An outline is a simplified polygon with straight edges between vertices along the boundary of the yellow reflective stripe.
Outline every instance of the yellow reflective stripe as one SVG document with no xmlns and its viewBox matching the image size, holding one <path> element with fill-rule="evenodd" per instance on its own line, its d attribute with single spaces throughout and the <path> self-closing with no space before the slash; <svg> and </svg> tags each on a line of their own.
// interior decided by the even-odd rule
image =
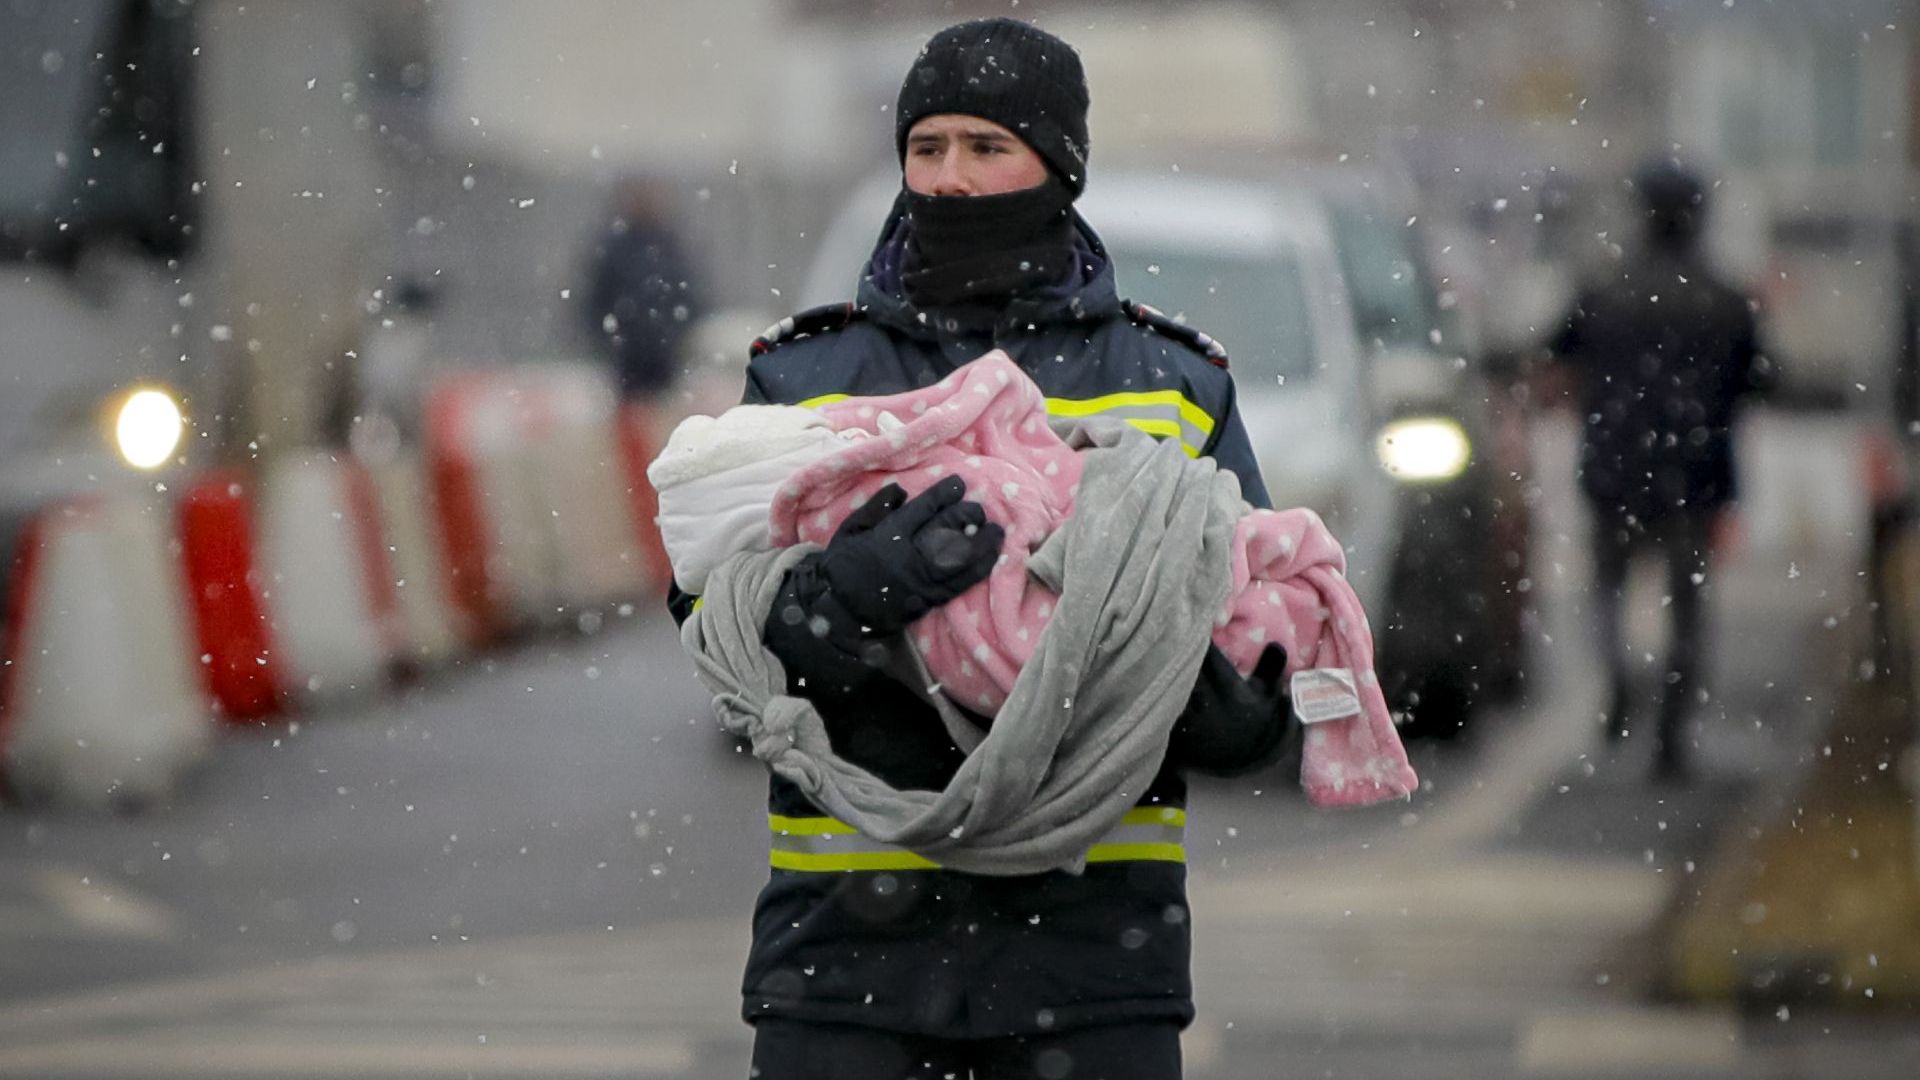
<svg viewBox="0 0 1920 1080">
<path fill-rule="evenodd" d="M 1186 863 L 1184 846 L 1176 843 L 1128 843 L 1095 845 L 1087 852 L 1088 863 L 1099 863 L 1125 861 L 1161 861 Z"/>
<path fill-rule="evenodd" d="M 1124 815 L 1122 821 L 1123 825 L 1163 825 L 1184 826 L 1187 821 L 1187 812 L 1182 808 L 1167 806 L 1135 807 Z"/>
<path fill-rule="evenodd" d="M 1189 457 L 1199 457 L 1215 426 L 1215 421 L 1206 411 L 1176 390 L 1119 392 L 1089 399 L 1047 398 L 1045 406 L 1051 415 L 1066 417 L 1087 417 L 1112 412 L 1126 413 L 1132 411 L 1153 410 L 1160 415 L 1123 415 L 1119 418 L 1156 437 L 1176 439 Z M 848 400 L 851 395 L 844 393 L 831 393 L 800 401 L 798 407 L 811 408 Z"/>
<path fill-rule="evenodd" d="M 770 829 L 776 834 L 799 836 L 857 836 L 859 831 L 852 826 L 829 817 L 813 817 L 799 818 L 768 814 Z"/>
<path fill-rule="evenodd" d="M 903 871 L 940 869 L 939 864 L 908 851 L 900 850 L 821 853 L 788 851 L 776 849 L 770 852 L 770 866 L 777 869 L 807 872 Z M 1184 846 L 1177 843 L 1129 843 L 1094 845 L 1087 853 L 1088 863 L 1105 863 L 1129 861 L 1159 861 L 1185 864 L 1186 860 Z"/>
<path fill-rule="evenodd" d="M 1048 398 L 1046 404 L 1050 414 L 1063 417 L 1083 417 L 1110 413 L 1155 437 L 1176 440 L 1190 458 L 1200 456 L 1215 426 L 1213 418 L 1177 390 L 1114 393 L 1091 399 Z"/>
<path fill-rule="evenodd" d="M 768 814 L 771 836 L 770 865 L 777 869 L 809 872 L 902 871 L 940 869 L 939 863 L 900 847 L 866 838 L 850 825 L 828 816 L 795 817 Z M 1148 806 L 1132 808 L 1107 835 L 1107 842 L 1092 845 L 1087 854 L 1088 862 L 1156 861 L 1186 863 L 1182 838 L 1188 814 L 1179 807 Z"/>
<path fill-rule="evenodd" d="M 1103 842 L 1097 843 L 1088 850 L 1088 862 L 1149 861 L 1186 862 L 1183 840 L 1186 815 L 1184 810 L 1174 807 L 1136 807 L 1125 814 L 1120 825 L 1110 830 Z"/>
<path fill-rule="evenodd" d="M 1087 416 L 1123 408 L 1146 406 L 1172 406 L 1185 422 L 1197 429 L 1202 435 L 1210 436 L 1215 426 L 1213 418 L 1203 409 L 1176 390 L 1118 392 L 1089 399 L 1046 398 L 1046 407 L 1051 414 L 1063 416 Z"/>
<path fill-rule="evenodd" d="M 826 853 L 786 851 L 776 849 L 770 852 L 770 865 L 777 869 L 811 872 L 836 872 L 940 869 L 937 864 L 911 852 L 902 850 L 843 852 Z"/>
</svg>

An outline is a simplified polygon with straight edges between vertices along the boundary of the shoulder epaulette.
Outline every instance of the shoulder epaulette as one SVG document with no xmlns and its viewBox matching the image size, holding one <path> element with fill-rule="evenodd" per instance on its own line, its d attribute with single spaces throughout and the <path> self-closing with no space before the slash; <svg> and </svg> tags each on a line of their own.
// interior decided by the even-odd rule
<svg viewBox="0 0 1920 1080">
<path fill-rule="evenodd" d="M 1229 359 L 1225 347 L 1215 339 L 1193 327 L 1173 320 L 1160 311 L 1144 303 L 1126 301 L 1122 304 L 1131 321 L 1188 346 L 1200 354 L 1209 362 L 1223 369 L 1229 368 Z"/>
<path fill-rule="evenodd" d="M 836 332 L 863 318 L 865 314 L 854 304 L 849 302 L 822 306 L 806 310 L 781 320 L 754 339 L 750 346 L 750 357 L 758 357 L 790 341 L 818 334 Z"/>
</svg>

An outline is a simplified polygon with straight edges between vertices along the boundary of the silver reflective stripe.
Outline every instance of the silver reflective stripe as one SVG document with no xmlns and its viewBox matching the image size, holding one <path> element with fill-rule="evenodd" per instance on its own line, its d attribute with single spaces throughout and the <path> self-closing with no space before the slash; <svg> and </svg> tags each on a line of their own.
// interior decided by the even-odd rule
<svg viewBox="0 0 1920 1080">
<path fill-rule="evenodd" d="M 769 815 L 771 835 L 770 863 L 774 868 L 809 872 L 938 870 L 938 864 L 903 848 L 871 840 L 848 825 L 830 817 L 792 817 Z M 1185 810 L 1175 807 L 1135 807 L 1086 854 L 1089 863 L 1133 861 L 1184 862 Z"/>
</svg>

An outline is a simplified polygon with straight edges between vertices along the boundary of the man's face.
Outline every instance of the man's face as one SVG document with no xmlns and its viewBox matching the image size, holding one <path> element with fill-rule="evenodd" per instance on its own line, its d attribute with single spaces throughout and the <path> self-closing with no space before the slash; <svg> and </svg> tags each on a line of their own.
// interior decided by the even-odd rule
<svg viewBox="0 0 1920 1080">
<path fill-rule="evenodd" d="M 1029 146 L 1002 125 L 977 117 L 959 114 L 936 114 L 919 119 L 910 129 L 907 140 L 904 179 L 909 191 L 928 196 L 968 196 L 1001 194 L 1033 188 L 1044 181 L 1048 172 L 1044 160 Z"/>
</svg>

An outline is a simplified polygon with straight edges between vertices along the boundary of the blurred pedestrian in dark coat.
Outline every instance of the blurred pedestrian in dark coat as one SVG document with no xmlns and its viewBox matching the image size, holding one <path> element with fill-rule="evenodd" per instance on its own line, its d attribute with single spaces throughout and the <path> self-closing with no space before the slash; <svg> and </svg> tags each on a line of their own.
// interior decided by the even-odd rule
<svg viewBox="0 0 1920 1080">
<path fill-rule="evenodd" d="M 1550 346 L 1577 374 L 1575 394 L 1584 426 L 1578 477 L 1593 514 L 1596 605 L 1610 684 L 1606 718 L 1611 739 L 1625 738 L 1631 730 L 1629 681 L 1619 616 L 1629 562 L 1635 552 L 1649 547 L 1666 562 L 1671 634 L 1659 700 L 1655 772 L 1662 778 L 1684 775 L 1689 761 L 1683 727 L 1698 687 L 1698 668 L 1706 651 L 1700 592 L 1709 577 L 1714 522 L 1737 492 L 1732 429 L 1741 400 L 1766 387 L 1769 369 L 1759 352 L 1752 302 L 1710 270 L 1699 248 L 1708 205 L 1708 185 L 1685 167 L 1664 158 L 1641 167 L 1633 181 L 1644 229 L 1640 250 L 1620 264 L 1611 279 L 1582 291 Z"/>
<path fill-rule="evenodd" d="M 609 354 L 624 397 L 652 401 L 671 389 L 679 375 L 679 345 L 698 310 L 699 294 L 680 241 L 669 226 L 657 188 L 642 180 L 623 181 L 615 193 L 612 222 L 596 240 L 587 314 L 590 332 Z"/>
</svg>

